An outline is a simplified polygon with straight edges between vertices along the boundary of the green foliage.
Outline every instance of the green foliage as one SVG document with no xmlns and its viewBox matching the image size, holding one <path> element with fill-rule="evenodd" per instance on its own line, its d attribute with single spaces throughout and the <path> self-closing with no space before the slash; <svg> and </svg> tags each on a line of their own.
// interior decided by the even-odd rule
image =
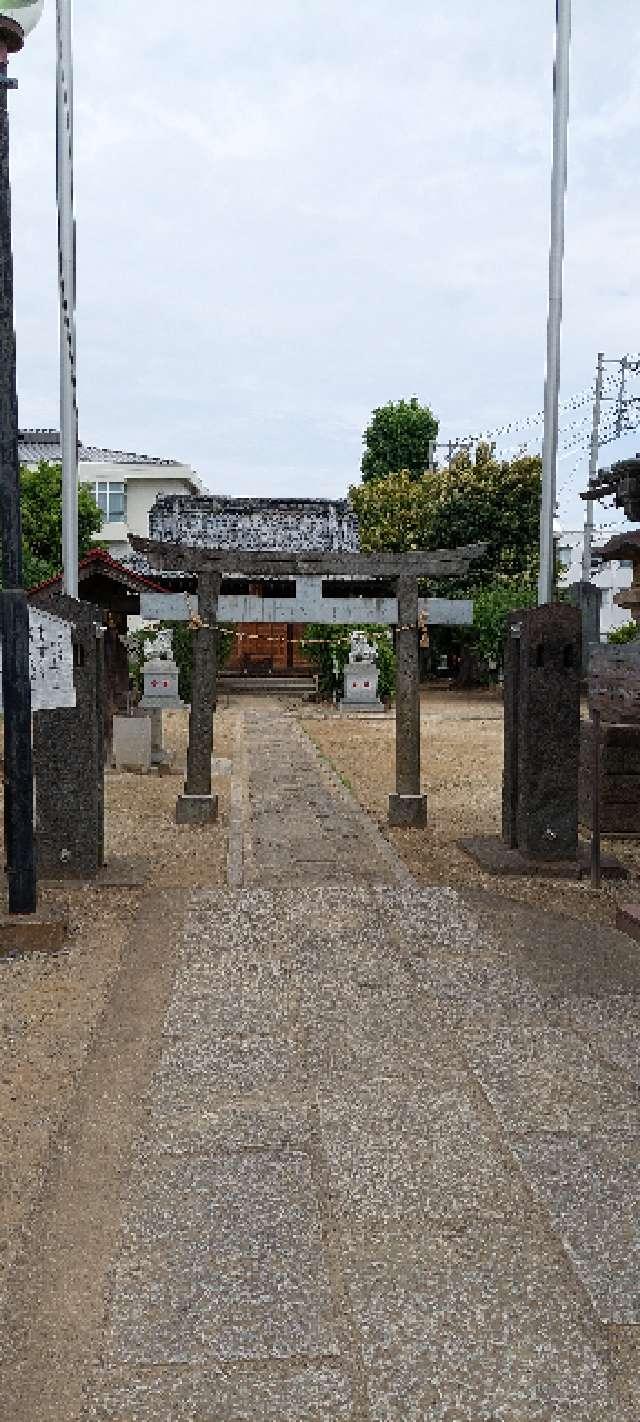
<svg viewBox="0 0 640 1422">
<path fill-rule="evenodd" d="M 58 574 L 62 566 L 62 470 L 59 464 L 41 462 L 36 469 L 22 468 L 21 473 L 21 504 L 24 569 L 24 583 L 27 588 Z M 78 496 L 78 537 L 80 558 L 95 545 L 93 535 L 101 529 L 102 515 L 88 486 L 80 482 Z"/>
<path fill-rule="evenodd" d="M 160 630 L 170 629 L 173 635 L 173 654 L 179 675 L 179 695 L 185 703 L 190 703 L 192 687 L 193 649 L 193 632 L 189 624 L 184 622 L 164 621 L 159 624 Z M 142 628 L 131 634 L 128 639 L 130 650 L 130 672 L 137 690 L 141 693 L 143 686 L 144 650 L 146 642 L 155 640 L 158 630 L 157 628 Z M 218 665 L 220 669 L 229 657 L 234 642 L 234 634 L 224 629 L 220 629 L 218 644 Z"/>
<path fill-rule="evenodd" d="M 640 634 L 640 625 L 633 621 L 609 632 L 608 639 L 608 644 L 621 645 L 628 643 L 637 639 Z"/>
<path fill-rule="evenodd" d="M 479 541 L 488 542 L 488 554 L 470 570 L 468 579 L 434 581 L 430 590 L 446 595 L 472 595 L 478 587 L 491 585 L 498 579 L 534 580 L 537 575 L 541 478 L 541 458 L 524 454 L 511 461 L 495 461 L 488 445 L 478 445 L 474 463 L 467 450 L 456 455 L 449 466 L 415 478 L 409 470 L 351 488 L 350 497 L 359 521 L 361 545 L 364 551 L 388 550 L 405 551 L 415 548 L 450 548 Z"/>
<path fill-rule="evenodd" d="M 491 586 L 479 589 L 474 597 L 474 621 L 467 640 L 479 656 L 489 661 L 494 660 L 500 665 L 503 659 L 503 646 L 508 614 L 513 611 L 537 606 L 537 586 L 531 581 L 519 581 L 515 579 L 506 579 Z"/>
<path fill-rule="evenodd" d="M 320 693 L 331 699 L 335 688 L 342 689 L 344 669 L 348 661 L 351 644 L 352 627 L 340 625 L 308 624 L 302 644 L 306 654 L 318 669 Z M 395 695 L 396 661 L 395 653 L 388 630 L 383 627 L 367 626 L 366 633 L 377 645 L 379 674 L 378 695 L 382 701 L 392 700 Z"/>
<path fill-rule="evenodd" d="M 396 403 L 391 402 L 373 411 L 372 418 L 363 436 L 365 447 L 361 467 L 364 484 L 386 478 L 392 473 L 403 470 L 410 481 L 421 478 L 429 464 L 429 444 L 437 439 L 438 423 L 429 407 L 421 405 L 415 396 L 408 401 L 401 400 Z"/>
</svg>

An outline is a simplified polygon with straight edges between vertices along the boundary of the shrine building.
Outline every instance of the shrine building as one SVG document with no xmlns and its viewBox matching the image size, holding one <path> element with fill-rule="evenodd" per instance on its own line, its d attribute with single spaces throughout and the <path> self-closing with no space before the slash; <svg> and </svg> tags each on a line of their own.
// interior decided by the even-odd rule
<svg viewBox="0 0 640 1422">
<path fill-rule="evenodd" d="M 187 527 L 191 546 L 233 551 L 302 553 L 307 552 L 359 552 L 358 520 L 347 500 L 300 498 L 237 498 L 215 495 L 191 496 L 170 495 L 158 498 L 149 515 L 150 538 L 169 543 L 181 540 Z M 224 668 L 228 675 L 294 677 L 307 675 L 313 667 L 301 646 L 306 623 L 247 622 L 237 629 L 236 641 Z M 239 577 L 223 578 L 222 594 L 262 598 L 296 598 L 296 580 L 252 580 Z M 178 584 L 172 576 L 148 569 L 150 576 Z M 349 592 L 369 592 L 369 587 L 349 587 Z"/>
</svg>

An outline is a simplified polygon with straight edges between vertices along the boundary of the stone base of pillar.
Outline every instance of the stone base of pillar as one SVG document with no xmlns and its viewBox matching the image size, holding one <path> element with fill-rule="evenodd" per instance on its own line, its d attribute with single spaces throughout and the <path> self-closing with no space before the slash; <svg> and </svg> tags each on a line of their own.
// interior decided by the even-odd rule
<svg viewBox="0 0 640 1422">
<path fill-rule="evenodd" d="M 394 794 L 389 797 L 389 825 L 396 827 L 425 827 L 427 823 L 427 795 L 402 795 Z"/>
<path fill-rule="evenodd" d="M 183 794 L 178 797 L 176 805 L 176 824 L 201 825 L 213 823 L 218 819 L 218 795 L 197 795 Z"/>
</svg>

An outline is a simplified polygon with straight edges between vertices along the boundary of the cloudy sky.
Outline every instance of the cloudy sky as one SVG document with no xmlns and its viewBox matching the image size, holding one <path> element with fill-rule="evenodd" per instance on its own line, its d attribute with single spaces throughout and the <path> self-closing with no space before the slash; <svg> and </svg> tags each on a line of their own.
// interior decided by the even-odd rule
<svg viewBox="0 0 640 1422">
<path fill-rule="evenodd" d="M 244 0 L 92 0 L 75 8 L 80 436 L 87 442 L 175 457 L 191 463 L 209 487 L 233 494 L 341 494 L 358 475 L 362 431 L 374 406 L 415 393 L 439 414 L 443 439 L 492 430 L 539 411 L 543 397 L 547 289 L 552 68 L 555 8 L 549 0 Z M 640 17 L 637 2 L 577 0 L 574 18 L 562 397 L 589 390 L 598 348 L 613 356 L 640 349 Z M 54 0 L 46 0 L 45 17 L 15 64 L 21 87 L 11 99 L 20 418 L 22 426 L 58 425 L 54 87 Z M 561 508 L 575 525 L 586 458 L 578 445 L 559 464 Z M 589 417 L 585 404 L 565 415 L 565 423 Z M 634 437 L 606 456 L 636 450 Z"/>
</svg>

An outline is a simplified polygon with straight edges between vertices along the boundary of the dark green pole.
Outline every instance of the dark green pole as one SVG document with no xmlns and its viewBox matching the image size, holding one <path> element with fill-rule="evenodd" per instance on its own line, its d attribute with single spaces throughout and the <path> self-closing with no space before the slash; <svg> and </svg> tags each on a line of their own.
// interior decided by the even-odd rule
<svg viewBox="0 0 640 1422">
<path fill-rule="evenodd" d="M 27 914 L 35 911 L 37 893 L 35 865 L 28 608 L 23 586 L 15 331 L 14 327 L 8 91 L 18 85 L 8 77 L 8 54 L 22 48 L 22 28 L 5 17 L 0 17 L 0 515 L 2 523 L 2 682 L 4 717 L 5 837 L 10 913 Z"/>
</svg>

